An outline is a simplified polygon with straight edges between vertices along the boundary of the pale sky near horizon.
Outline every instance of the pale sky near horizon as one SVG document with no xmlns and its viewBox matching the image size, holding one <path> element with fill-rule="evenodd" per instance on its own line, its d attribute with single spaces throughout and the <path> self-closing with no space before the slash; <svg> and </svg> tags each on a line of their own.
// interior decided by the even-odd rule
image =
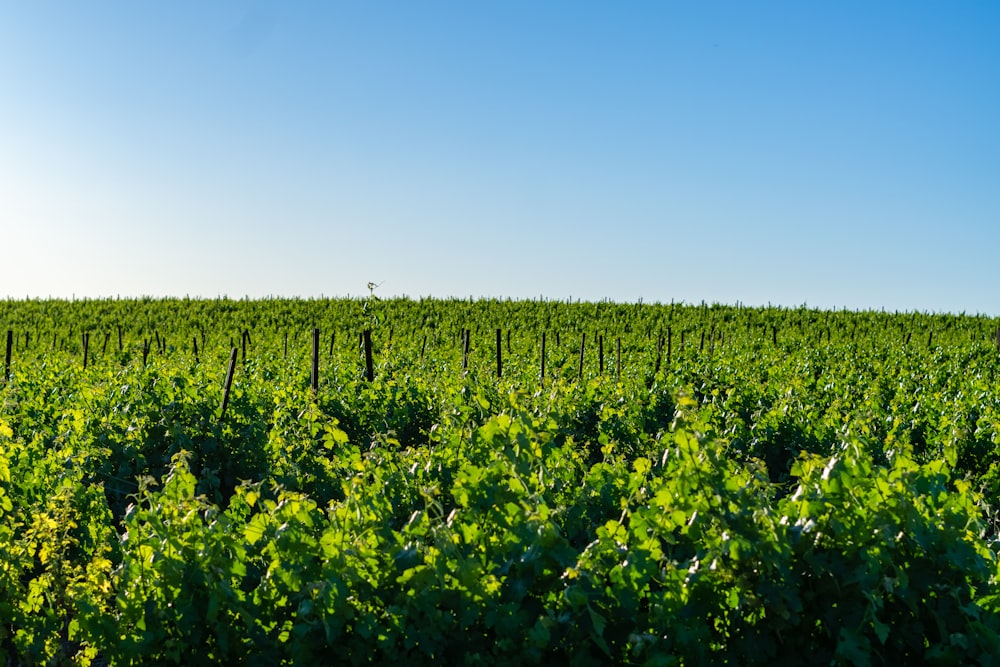
<svg viewBox="0 0 1000 667">
<path fill-rule="evenodd" d="M 590 2 L 445 2 L 65 2 L 0 0 L 0 298 L 91 296 L 326 296 L 366 294 L 369 280 L 380 284 L 379 295 L 531 297 L 766 304 L 1000 314 L 1000 2 Z"/>
</svg>

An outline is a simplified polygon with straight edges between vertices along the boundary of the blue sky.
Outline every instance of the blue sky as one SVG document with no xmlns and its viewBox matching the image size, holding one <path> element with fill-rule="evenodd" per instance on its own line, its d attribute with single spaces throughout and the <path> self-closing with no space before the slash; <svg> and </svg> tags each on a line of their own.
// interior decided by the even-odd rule
<svg viewBox="0 0 1000 667">
<path fill-rule="evenodd" d="M 799 305 L 1000 314 L 1000 2 L 526 2 L 49 2 L 0 2 L 0 296 L 304 296 L 362 294 L 373 280 L 383 296 L 495 296 Z"/>
</svg>

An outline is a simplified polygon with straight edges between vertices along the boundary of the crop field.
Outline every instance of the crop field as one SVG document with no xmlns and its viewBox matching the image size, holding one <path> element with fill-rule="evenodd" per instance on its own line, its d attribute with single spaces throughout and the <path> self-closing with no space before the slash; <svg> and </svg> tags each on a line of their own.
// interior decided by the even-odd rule
<svg viewBox="0 0 1000 667">
<path fill-rule="evenodd" d="M 1000 320 L 983 316 L 663 304 L 381 299 L 0 301 L 0 348 L 5 352 L 0 387 L 0 651 L 8 665 L 372 665 L 795 665 L 1000 664 L 997 530 L 1000 525 Z"/>
</svg>

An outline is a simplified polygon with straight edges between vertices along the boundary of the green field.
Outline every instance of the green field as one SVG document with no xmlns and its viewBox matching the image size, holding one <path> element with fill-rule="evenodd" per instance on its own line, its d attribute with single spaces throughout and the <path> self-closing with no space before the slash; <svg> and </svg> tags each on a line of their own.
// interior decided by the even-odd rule
<svg viewBox="0 0 1000 667">
<path fill-rule="evenodd" d="M 0 348 L 6 351 L 0 398 L 0 651 L 11 665 L 285 664 L 586 665 L 999 664 L 1000 598 L 997 594 L 1000 473 L 1000 320 L 983 316 L 690 305 L 394 299 L 349 300 L 186 300 L 0 301 Z M 227 370 L 234 349 L 236 361 L 223 415 Z"/>
</svg>

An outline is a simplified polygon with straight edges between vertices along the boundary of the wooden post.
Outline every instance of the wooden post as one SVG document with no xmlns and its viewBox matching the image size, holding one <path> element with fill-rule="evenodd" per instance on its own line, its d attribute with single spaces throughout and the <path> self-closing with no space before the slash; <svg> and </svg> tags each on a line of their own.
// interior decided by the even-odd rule
<svg viewBox="0 0 1000 667">
<path fill-rule="evenodd" d="M 777 347 L 777 327 L 776 325 L 772 325 L 772 344 Z"/>
<path fill-rule="evenodd" d="M 144 338 L 143 345 L 143 365 L 145 366 L 147 362 L 149 351 L 150 353 L 150 347 L 151 341 Z"/>
<path fill-rule="evenodd" d="M 671 327 L 668 327 L 667 332 L 667 355 L 666 359 L 668 368 L 671 365 L 672 353 L 672 331 Z"/>
<path fill-rule="evenodd" d="M 118 342 L 119 352 L 123 352 L 123 332 L 122 327 L 119 323 L 117 326 Z"/>
<path fill-rule="evenodd" d="M 287 359 L 288 345 L 288 334 L 285 330 L 283 337 L 283 359 Z"/>
<path fill-rule="evenodd" d="M 585 346 L 585 339 L 586 335 L 585 332 L 581 334 L 581 340 L 579 352 L 578 379 L 582 379 L 583 368 L 584 364 Z"/>
<path fill-rule="evenodd" d="M 371 383 L 374 379 L 371 337 L 371 329 L 366 329 L 363 334 L 364 351 L 365 355 L 366 371 L 367 380 Z"/>
<path fill-rule="evenodd" d="M 5 368 L 4 375 L 5 382 L 10 380 L 10 368 L 13 345 L 13 331 L 8 329 L 6 341 L 6 348 L 4 370 Z M 998 333 L 998 340 L 1000 340 L 1000 333 Z"/>
<path fill-rule="evenodd" d="M 932 346 L 933 338 L 933 330 L 929 331 L 929 332 L 927 344 L 928 348 Z"/>
<path fill-rule="evenodd" d="M 700 340 L 699 353 L 703 353 L 704 349 L 705 341 L 705 332 L 703 329 L 701 332 Z"/>
<path fill-rule="evenodd" d="M 654 375 L 659 373 L 661 367 L 662 357 L 662 350 L 664 341 L 662 336 L 658 336 L 657 340 L 656 353 L 656 358 L 654 368 Z"/>
<path fill-rule="evenodd" d="M 105 336 L 104 342 L 103 342 L 101 354 L 102 358 L 106 352 L 106 349 L 110 339 L 111 334 L 109 330 Z"/>
<path fill-rule="evenodd" d="M 543 331 L 541 335 L 541 343 L 540 366 L 540 378 L 543 382 L 545 378 L 545 368 L 546 346 L 546 333 Z"/>
<path fill-rule="evenodd" d="M 319 343 L 320 331 L 317 327 L 312 329 L 312 356 L 311 379 L 311 389 L 314 396 L 318 393 L 319 371 Z"/>
<path fill-rule="evenodd" d="M 246 362 L 247 346 L 249 335 L 245 329 L 241 334 L 241 360 L 244 364 Z"/>
<path fill-rule="evenodd" d="M 598 335 L 599 361 L 599 374 L 603 376 L 604 368 L 604 356 L 603 335 Z"/>
<path fill-rule="evenodd" d="M 509 328 L 506 333 L 506 342 L 507 350 L 508 354 L 511 354 L 511 332 Z"/>
<path fill-rule="evenodd" d="M 154 330 L 155 338 L 158 351 L 161 351 L 161 342 L 158 330 Z"/>
<path fill-rule="evenodd" d="M 426 346 L 427 340 L 427 336 L 425 333 L 423 336 L 420 354 L 420 360 L 423 361 L 425 353 Z"/>
<path fill-rule="evenodd" d="M 86 369 L 88 364 L 89 342 L 89 332 L 85 332 L 82 334 L 83 354 L 83 368 Z"/>
<path fill-rule="evenodd" d="M 221 407 L 219 421 L 223 422 L 228 405 L 231 388 L 239 350 L 234 346 L 232 349 L 227 372 L 224 384 L 224 392 Z"/>
<path fill-rule="evenodd" d="M 501 329 L 497 328 L 496 331 L 496 361 L 497 377 L 498 379 L 502 378 L 502 334 Z"/>
<path fill-rule="evenodd" d="M 329 356 L 331 356 L 331 358 L 334 353 L 335 339 L 335 332 L 331 332 L 329 350 Z"/>
<path fill-rule="evenodd" d="M 467 372 L 470 342 L 470 330 L 462 328 L 462 349 L 463 353 L 462 362 L 462 370 L 464 376 Z"/>
<path fill-rule="evenodd" d="M 197 336 L 193 336 L 192 340 L 193 342 L 193 352 L 196 364 L 200 363 L 199 362 L 199 354 L 198 341 Z"/>
</svg>

